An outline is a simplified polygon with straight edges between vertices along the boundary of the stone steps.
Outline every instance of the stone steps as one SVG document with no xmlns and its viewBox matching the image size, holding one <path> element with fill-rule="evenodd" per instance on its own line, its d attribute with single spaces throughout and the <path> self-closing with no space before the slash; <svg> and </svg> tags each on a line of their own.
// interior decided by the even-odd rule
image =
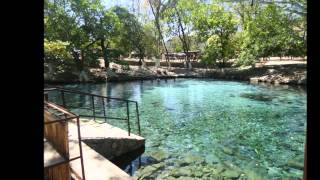
<svg viewBox="0 0 320 180">
<path fill-rule="evenodd" d="M 99 153 L 105 157 L 110 160 L 132 151 L 139 149 L 145 146 L 145 140 L 143 137 L 130 133 L 129 137 L 127 131 L 111 125 L 107 123 L 99 123 L 91 120 L 80 118 L 81 134 L 82 141 Z M 69 123 L 69 139 L 77 140 L 77 126 L 73 123 Z"/>
</svg>

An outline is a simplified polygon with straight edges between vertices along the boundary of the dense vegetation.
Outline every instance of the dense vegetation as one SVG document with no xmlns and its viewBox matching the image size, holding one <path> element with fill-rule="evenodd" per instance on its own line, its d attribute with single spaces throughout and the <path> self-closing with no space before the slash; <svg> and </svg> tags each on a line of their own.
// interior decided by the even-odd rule
<svg viewBox="0 0 320 180">
<path fill-rule="evenodd" d="M 45 26 L 44 42 L 45 54 L 45 69 L 56 68 L 55 72 L 67 73 L 84 71 L 89 67 L 98 67 L 97 57 L 104 57 L 106 68 L 110 61 L 117 61 L 120 55 L 128 56 L 133 51 L 137 53 L 141 65 L 145 57 L 161 58 L 161 54 L 172 52 L 186 52 L 199 49 L 202 53 L 202 63 L 211 64 L 218 63 L 223 66 L 229 59 L 234 59 L 237 65 L 250 65 L 260 58 L 266 58 L 272 56 L 306 56 L 306 0 L 252 0 L 248 1 L 216 0 L 144 0 L 145 8 L 150 9 L 150 13 L 141 14 L 141 12 L 129 11 L 127 7 L 118 6 L 106 8 L 100 0 L 45 0 L 44 22 Z"/>
</svg>

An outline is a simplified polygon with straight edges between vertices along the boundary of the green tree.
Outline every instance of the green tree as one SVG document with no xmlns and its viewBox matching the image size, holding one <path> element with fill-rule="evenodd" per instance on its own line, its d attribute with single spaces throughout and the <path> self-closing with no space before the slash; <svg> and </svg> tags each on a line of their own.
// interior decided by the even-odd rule
<svg viewBox="0 0 320 180">
<path fill-rule="evenodd" d="M 193 0 L 173 0 L 168 2 L 167 8 L 165 9 L 161 15 L 161 17 L 166 24 L 168 29 L 168 32 L 169 36 L 176 36 L 180 39 L 184 53 L 187 55 L 186 58 L 186 62 L 188 69 L 192 68 L 189 66 L 190 62 L 189 55 L 188 57 L 188 53 L 190 50 L 190 41 L 188 37 L 189 36 L 191 31 L 192 31 L 192 27 L 191 14 L 193 10 L 198 3 L 197 1 Z"/>
<path fill-rule="evenodd" d="M 46 39 L 44 39 L 44 52 L 45 56 L 44 57 L 44 61 L 52 64 L 60 71 L 64 71 L 66 66 L 72 63 L 72 57 L 68 50 L 67 51 L 67 46 L 70 44 L 67 42 L 63 42 L 58 40 L 56 41 L 49 41 Z"/>
<path fill-rule="evenodd" d="M 72 55 L 76 65 L 78 71 L 83 71 L 85 67 L 97 61 L 98 54 L 92 52 L 94 51 L 93 46 L 96 41 L 92 37 L 88 35 L 88 32 L 83 23 L 84 22 L 81 16 L 79 16 L 75 8 L 78 2 L 70 0 L 57 0 L 53 1 L 47 0 L 45 2 L 45 15 L 44 19 L 45 23 L 44 32 L 45 38 L 49 41 L 58 41 L 69 42 L 69 44 L 66 48 Z M 78 7 L 80 10 L 82 8 Z"/>
<path fill-rule="evenodd" d="M 139 53 L 139 62 L 140 66 L 142 65 L 142 61 L 144 61 L 144 59 L 146 51 L 146 35 L 143 29 L 143 27 L 141 23 L 137 20 L 137 18 L 126 9 L 121 7 L 115 6 L 117 7 L 112 8 L 112 11 L 116 14 L 119 19 L 121 23 L 121 30 L 122 28 L 121 35 L 121 42 L 129 44 L 132 48 L 134 50 Z"/>
<path fill-rule="evenodd" d="M 154 24 L 158 32 L 158 41 L 162 41 L 161 42 L 165 51 L 166 56 L 166 60 L 168 64 L 168 67 L 171 67 L 170 62 L 168 54 L 168 49 L 167 47 L 164 39 L 160 21 L 161 19 L 160 17 L 163 11 L 167 8 L 168 2 L 164 2 L 163 0 L 148 0 L 148 2 L 150 6 L 152 13 L 155 19 L 154 20 Z"/>
<path fill-rule="evenodd" d="M 86 39 L 83 32 L 77 24 L 76 19 L 69 7 L 70 7 L 70 1 L 57 0 L 55 1 L 45 0 L 44 19 L 44 37 L 47 41 L 47 45 L 44 47 L 49 47 L 48 44 L 56 42 L 69 42 L 65 47 L 65 51 L 71 54 L 75 63 L 77 70 L 83 70 L 83 62 L 79 57 L 77 50 L 79 50 L 81 45 L 85 43 Z M 45 63 L 50 63 L 56 64 L 52 58 L 54 56 L 46 57 L 48 53 L 45 53 Z M 60 53 L 57 51 L 52 51 L 52 53 Z M 61 61 L 61 59 L 57 59 L 56 61 Z M 51 58 L 50 62 L 46 61 Z M 46 48 L 45 51 L 46 52 Z"/>
<path fill-rule="evenodd" d="M 193 19 L 194 25 L 199 35 L 202 39 L 206 39 L 207 44 L 206 45 L 203 60 L 205 62 L 208 64 L 213 64 L 217 62 L 222 66 L 225 66 L 226 61 L 234 57 L 235 55 L 235 50 L 233 44 L 232 37 L 235 33 L 237 29 L 237 21 L 235 17 L 232 13 L 225 10 L 223 6 L 214 3 L 208 6 L 203 4 L 197 9 L 193 12 Z"/>
<path fill-rule="evenodd" d="M 154 56 L 159 58 L 159 54 L 157 44 L 157 39 L 156 35 L 157 31 L 152 23 L 151 22 L 149 23 L 145 23 L 143 26 L 143 30 L 145 35 L 144 39 L 145 43 L 145 53 L 148 58 L 149 56 L 149 58 Z"/>
<path fill-rule="evenodd" d="M 169 40 L 167 42 L 168 46 L 168 50 L 170 50 L 172 52 L 182 52 L 183 50 L 182 44 L 179 38 L 180 37 L 175 36 L 173 37 Z"/>
<path fill-rule="evenodd" d="M 78 1 L 73 0 L 71 6 L 78 19 L 78 22 L 88 38 L 90 43 L 84 45 L 84 49 L 96 43 L 99 43 L 101 54 L 105 62 L 105 66 L 108 70 L 109 66 L 109 61 L 110 61 L 107 50 L 109 46 L 112 37 L 117 35 L 119 31 L 120 23 L 116 15 L 111 10 L 107 11 L 101 3 L 100 0 L 76 0 Z"/>
<path fill-rule="evenodd" d="M 253 4 L 245 3 L 244 2 L 237 4 L 234 8 L 240 17 L 242 32 L 239 33 L 242 38 L 241 49 L 237 63 L 239 65 L 247 65 L 252 64 L 260 58 L 264 58 L 272 56 L 294 56 L 304 56 L 306 52 L 306 43 L 304 29 L 305 22 L 304 15 L 304 4 L 295 5 L 296 2 L 292 1 L 276 1 L 257 1 Z M 288 5 L 292 6 L 288 9 L 285 5 Z"/>
</svg>

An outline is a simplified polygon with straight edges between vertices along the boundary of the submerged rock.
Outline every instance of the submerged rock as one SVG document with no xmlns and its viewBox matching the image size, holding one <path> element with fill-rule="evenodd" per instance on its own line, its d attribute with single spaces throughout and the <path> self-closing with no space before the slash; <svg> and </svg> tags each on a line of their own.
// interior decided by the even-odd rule
<svg viewBox="0 0 320 180">
<path fill-rule="evenodd" d="M 226 170 L 225 167 L 224 168 L 221 164 L 217 164 L 213 170 L 212 168 L 212 174 L 218 174 Z"/>
<path fill-rule="evenodd" d="M 234 153 L 232 149 L 227 147 L 223 147 L 222 150 L 225 154 L 231 155 L 235 154 Z"/>
<path fill-rule="evenodd" d="M 185 176 L 192 176 L 192 168 L 187 166 L 188 167 L 182 167 L 175 169 L 174 168 L 171 172 L 170 170 L 170 174 L 169 172 L 170 176 L 176 177 Z"/>
<path fill-rule="evenodd" d="M 198 170 L 197 169 L 194 173 L 194 176 L 197 177 L 202 177 L 203 176 L 203 172 L 202 172 Z"/>
<path fill-rule="evenodd" d="M 205 162 L 208 163 L 210 163 L 215 164 L 219 162 L 219 158 L 213 154 L 208 154 L 205 158 Z"/>
<path fill-rule="evenodd" d="M 140 180 L 145 179 L 149 179 L 151 175 L 153 175 L 157 171 L 161 169 L 164 169 L 162 168 L 166 165 L 163 163 L 157 163 L 159 164 L 155 164 L 151 166 L 147 166 L 140 170 L 139 171 L 137 174 L 137 178 L 138 180 L 142 179 Z"/>
<path fill-rule="evenodd" d="M 221 175 L 227 178 L 238 178 L 240 176 L 240 172 L 233 170 L 228 169 L 224 171 Z"/>
<path fill-rule="evenodd" d="M 245 173 L 245 177 L 246 176 L 248 180 L 264 180 L 262 176 L 259 175 L 252 171 L 247 171 L 249 172 Z"/>
<path fill-rule="evenodd" d="M 188 156 L 187 154 L 185 158 L 183 158 L 183 161 L 188 164 L 201 164 L 205 161 L 204 160 L 202 157 L 189 154 Z"/>
<path fill-rule="evenodd" d="M 150 156 L 156 160 L 156 161 L 160 162 L 170 157 L 169 154 L 165 153 L 167 152 L 161 151 L 154 151 L 156 152 L 152 152 L 151 151 Z"/>
<path fill-rule="evenodd" d="M 169 172 L 165 171 L 166 172 L 163 172 L 156 177 L 156 179 L 176 179 L 174 177 L 170 176 Z"/>
<path fill-rule="evenodd" d="M 280 176 L 281 174 L 281 168 L 272 167 L 268 167 L 268 175 L 273 176 Z"/>
<path fill-rule="evenodd" d="M 269 95 L 261 93 L 244 93 L 240 94 L 240 97 L 242 97 L 255 100 L 258 101 L 272 101 L 273 97 Z"/>
</svg>

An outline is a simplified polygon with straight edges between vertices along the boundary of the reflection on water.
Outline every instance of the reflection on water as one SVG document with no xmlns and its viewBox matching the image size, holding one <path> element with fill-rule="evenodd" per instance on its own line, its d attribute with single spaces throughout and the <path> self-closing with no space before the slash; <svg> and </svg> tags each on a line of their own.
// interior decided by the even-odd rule
<svg viewBox="0 0 320 180">
<path fill-rule="evenodd" d="M 302 178 L 306 117 L 306 93 L 305 88 L 280 85 L 276 86 L 265 84 L 251 84 L 240 82 L 199 79 L 176 79 L 178 80 L 142 81 L 118 83 L 64 85 L 65 87 L 107 96 L 122 98 L 138 101 L 139 105 L 142 134 L 146 139 L 146 151 L 141 157 L 144 166 L 135 172 L 138 160 L 134 161 L 131 168 L 133 175 L 140 178 L 147 175 L 152 178 L 164 179 L 169 177 L 184 176 L 213 179 L 221 176 L 225 177 L 232 174 L 238 177 L 242 174 L 249 179 L 256 179 L 260 177 L 267 179 Z M 122 103 L 111 102 L 107 105 L 109 113 L 118 116 L 125 114 Z M 90 106 L 90 99 L 80 96 L 69 96 L 73 103 Z M 110 119 L 109 123 L 126 129 L 125 124 Z M 192 169 L 190 174 L 183 174 L 188 168 Z M 134 116 L 133 109 L 129 114 Z M 131 127 L 136 127 L 133 121 Z M 219 167 L 224 171 L 218 172 Z M 138 132 L 134 128 L 132 132 Z M 129 166 L 123 168 L 128 170 Z"/>
</svg>

